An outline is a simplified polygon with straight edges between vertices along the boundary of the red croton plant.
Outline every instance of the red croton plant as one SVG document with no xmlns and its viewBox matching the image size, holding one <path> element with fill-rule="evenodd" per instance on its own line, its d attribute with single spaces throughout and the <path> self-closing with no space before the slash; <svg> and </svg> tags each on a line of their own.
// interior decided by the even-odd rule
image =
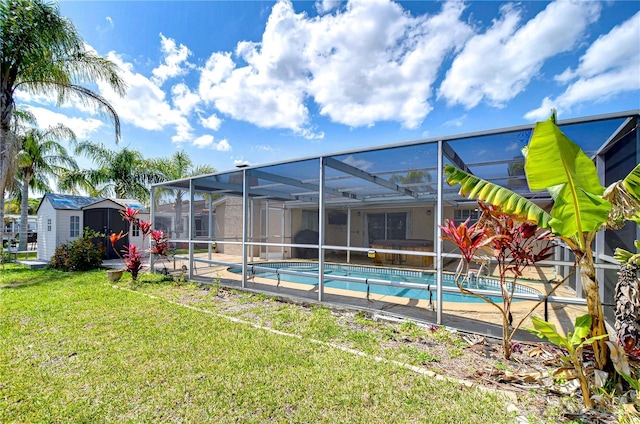
<svg viewBox="0 0 640 424">
<path fill-rule="evenodd" d="M 512 347 L 511 342 L 515 333 L 525 320 L 544 299 L 536 303 L 514 327 L 513 324 L 511 307 L 516 284 L 526 268 L 552 256 L 552 233 L 540 230 L 535 225 L 525 222 L 519 222 L 492 207 L 479 202 L 482 213 L 479 221 L 469 226 L 469 219 L 457 226 L 451 218 L 442 228 L 443 234 L 442 239 L 450 241 L 456 245 L 461 253 L 462 259 L 456 272 L 456 284 L 462 293 L 478 297 L 497 308 L 502 314 L 504 358 L 510 359 Z M 502 305 L 491 298 L 470 289 L 469 285 L 472 262 L 484 262 L 488 260 L 487 255 L 493 258 L 497 264 L 496 270 L 502 296 Z M 560 286 L 560 282 L 549 291 L 548 297 Z M 480 255 L 481 250 L 485 254 L 483 259 Z"/>
<path fill-rule="evenodd" d="M 151 230 L 151 223 L 136 218 L 140 210 L 128 207 L 120 212 L 123 220 L 129 224 L 137 225 L 141 230 L 143 237 L 143 245 L 146 237 L 150 235 L 152 241 L 152 245 L 149 252 L 162 257 L 166 257 L 168 245 L 168 239 L 162 230 Z M 117 255 L 123 259 L 125 266 L 125 270 L 131 274 L 133 281 L 136 281 L 139 273 L 142 269 L 142 258 L 144 251 L 138 248 L 137 244 L 131 243 L 124 248 L 122 257 L 115 249 L 115 243 L 127 235 L 121 231 L 117 234 L 113 232 L 110 236 L 110 241 L 113 248 Z"/>
</svg>

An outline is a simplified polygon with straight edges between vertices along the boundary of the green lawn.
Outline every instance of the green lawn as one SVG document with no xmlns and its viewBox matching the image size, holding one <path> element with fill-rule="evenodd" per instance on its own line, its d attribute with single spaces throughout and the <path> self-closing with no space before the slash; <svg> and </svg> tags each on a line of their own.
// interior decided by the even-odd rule
<svg viewBox="0 0 640 424">
<path fill-rule="evenodd" d="M 0 275 L 0 422 L 366 422 L 493 423 L 514 421 L 499 397 L 452 383 L 436 381 L 399 366 L 348 353 L 310 340 L 277 334 L 142 294 L 146 291 L 117 290 L 107 283 L 104 271 L 70 274 L 53 271 L 33 271 L 8 264 Z M 182 290 L 170 284 L 154 284 L 154 290 L 165 293 Z M 364 333 L 355 338 L 367 338 Z"/>
</svg>

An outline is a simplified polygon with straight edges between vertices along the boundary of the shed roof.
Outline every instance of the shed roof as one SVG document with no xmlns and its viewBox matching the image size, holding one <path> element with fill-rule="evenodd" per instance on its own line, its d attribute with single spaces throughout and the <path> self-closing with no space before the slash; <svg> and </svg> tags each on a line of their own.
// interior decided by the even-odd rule
<svg viewBox="0 0 640 424">
<path fill-rule="evenodd" d="M 109 199 L 101 197 L 97 197 L 65 194 L 50 193 L 46 193 L 38 207 L 38 211 L 45 200 L 49 201 L 53 208 L 57 210 L 80 210 L 85 207 L 93 204 L 107 200 L 110 200 L 123 207 L 130 207 L 135 209 L 139 209 L 141 213 L 149 213 L 148 209 L 143 206 L 139 201 L 130 199 Z"/>
<path fill-rule="evenodd" d="M 38 207 L 38 211 L 45 200 L 49 201 L 53 208 L 57 210 L 80 210 L 82 207 L 96 202 L 103 199 L 99 197 L 95 197 L 63 194 L 51 193 L 46 193 Z"/>
</svg>

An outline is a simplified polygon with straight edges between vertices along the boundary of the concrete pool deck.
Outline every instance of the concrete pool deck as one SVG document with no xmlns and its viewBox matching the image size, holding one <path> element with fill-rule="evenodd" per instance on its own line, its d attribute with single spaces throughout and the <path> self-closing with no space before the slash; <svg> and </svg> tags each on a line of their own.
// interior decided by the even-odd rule
<svg viewBox="0 0 640 424">
<path fill-rule="evenodd" d="M 437 324 L 437 316 L 434 302 L 430 304 L 429 300 L 413 299 L 372 293 L 367 297 L 366 292 L 361 292 L 325 287 L 322 305 L 335 308 L 364 310 L 373 314 L 378 313 L 395 317 L 407 317 L 426 324 Z M 498 338 L 502 338 L 502 316 L 496 307 L 484 302 L 442 302 L 442 325 L 464 331 Z M 293 283 L 257 277 L 248 280 L 244 289 L 252 291 L 262 292 L 300 303 L 319 304 L 317 286 Z M 227 265 L 219 265 L 200 262 L 194 262 L 194 282 L 211 283 L 218 280 L 221 285 L 232 288 L 242 288 L 241 275 L 227 271 Z M 549 303 L 547 309 L 548 320 L 565 333 L 572 331 L 575 318 L 586 313 L 586 306 L 562 305 Z M 156 269 L 166 268 L 172 275 L 181 274 L 183 265 L 188 266 L 188 260 L 178 257 L 156 263 Z M 517 325 L 525 314 L 534 306 L 536 302 L 521 300 L 512 304 L 513 325 Z M 241 256 L 213 253 L 212 261 L 228 263 L 241 263 Z M 575 292 L 568 285 L 562 284 L 553 295 L 563 297 L 575 297 Z M 519 330 L 514 339 L 524 341 L 540 341 L 535 336 L 523 330 Z M 552 284 L 538 283 L 526 284 L 547 293 L 552 288 Z M 544 319 L 545 307 L 543 302 L 535 308 L 534 314 Z M 528 317 L 519 328 L 532 327 Z M 199 259 L 208 259 L 208 253 L 195 255 Z M 256 257 L 253 262 L 267 262 Z M 283 262 L 281 259 L 272 262 Z"/>
</svg>

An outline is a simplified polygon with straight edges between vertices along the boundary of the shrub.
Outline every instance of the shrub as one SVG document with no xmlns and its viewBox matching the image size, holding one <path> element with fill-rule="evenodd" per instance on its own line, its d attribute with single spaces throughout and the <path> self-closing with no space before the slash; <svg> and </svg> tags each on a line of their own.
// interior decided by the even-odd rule
<svg viewBox="0 0 640 424">
<path fill-rule="evenodd" d="M 82 237 L 76 240 L 61 245 L 57 247 L 49 263 L 51 268 L 67 271 L 84 271 L 99 268 L 101 267 L 106 250 L 102 243 L 94 244 L 91 239 L 97 234 L 85 230 Z"/>
</svg>

